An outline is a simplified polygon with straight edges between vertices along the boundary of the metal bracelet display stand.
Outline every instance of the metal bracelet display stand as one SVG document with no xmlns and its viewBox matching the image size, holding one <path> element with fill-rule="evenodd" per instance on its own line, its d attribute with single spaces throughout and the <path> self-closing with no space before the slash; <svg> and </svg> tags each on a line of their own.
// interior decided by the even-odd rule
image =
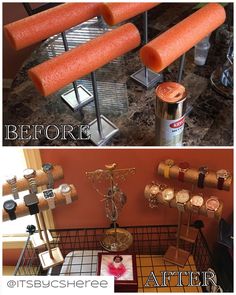
<svg viewBox="0 0 236 295">
<path fill-rule="evenodd" d="M 46 226 L 45 221 L 42 214 L 40 216 L 40 222 L 41 222 L 45 238 L 46 245 L 47 249 L 47 251 L 42 252 L 39 254 L 39 258 L 43 269 L 45 270 L 50 268 L 51 267 L 61 264 L 64 262 L 64 259 L 60 250 L 58 247 L 52 248 L 51 249 L 48 233 Z"/>
<path fill-rule="evenodd" d="M 177 236 L 176 247 L 172 246 L 169 246 L 169 247 L 163 258 L 165 260 L 169 262 L 173 263 L 182 267 L 184 267 L 187 261 L 190 254 L 191 253 L 187 251 L 179 248 L 180 236 L 182 221 L 182 212 L 178 211 L 178 221 Z"/>
<path fill-rule="evenodd" d="M 139 70 L 131 75 L 132 80 L 133 79 L 143 86 L 147 89 L 150 89 L 154 87 L 159 83 L 163 82 L 163 74 L 154 72 L 146 67 L 146 65 Z M 143 13 L 143 26 L 144 32 L 143 39 L 143 43 L 145 46 L 148 42 L 148 11 L 147 11 Z"/>
<path fill-rule="evenodd" d="M 217 92 L 226 97 L 232 99 L 233 97 L 233 74 L 234 56 L 233 43 L 233 39 L 231 39 L 226 57 L 226 61 L 223 65 L 219 65 L 214 71 L 211 75 L 210 79 L 212 86 Z"/>
<path fill-rule="evenodd" d="M 73 88 L 61 95 L 62 99 L 66 102 L 73 111 L 76 111 L 80 109 L 89 103 L 93 100 L 93 96 L 90 91 L 88 91 L 85 87 L 81 85 L 77 85 L 77 83 L 78 82 L 74 81 L 71 83 L 73 84 Z M 69 51 L 69 48 L 65 32 L 62 32 L 61 34 L 65 51 Z"/>
<path fill-rule="evenodd" d="M 87 177 L 92 183 L 97 193 L 103 197 L 102 201 L 104 201 L 105 205 L 106 215 L 112 223 L 112 228 L 107 230 L 101 242 L 103 248 L 108 251 L 123 251 L 129 248 L 133 242 L 133 238 L 131 234 L 126 230 L 118 227 L 117 224 L 118 214 L 121 210 L 126 202 L 126 197 L 119 187 L 117 182 L 126 180 L 126 177 L 131 174 L 131 175 L 135 173 L 135 168 L 120 169 L 116 169 L 116 163 L 111 165 L 106 165 L 104 170 L 100 169 L 90 172 L 86 172 Z M 103 184 L 105 187 L 105 193 L 102 193 L 98 187 Z M 108 184 L 106 183 L 108 180 Z"/>
<path fill-rule="evenodd" d="M 88 124 L 90 131 L 90 140 L 97 146 L 101 146 L 106 144 L 119 130 L 112 122 L 103 115 L 101 115 L 98 94 L 97 84 L 95 71 L 91 73 L 91 74 L 93 90 L 93 94 L 94 100 L 95 105 L 96 119 L 91 122 Z"/>
</svg>

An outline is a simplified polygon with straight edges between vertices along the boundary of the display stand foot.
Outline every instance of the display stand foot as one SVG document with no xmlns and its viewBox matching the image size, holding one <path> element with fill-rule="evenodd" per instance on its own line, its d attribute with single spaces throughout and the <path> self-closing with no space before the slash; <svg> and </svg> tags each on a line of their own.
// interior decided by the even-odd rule
<svg viewBox="0 0 236 295">
<path fill-rule="evenodd" d="M 41 239 L 40 235 L 38 234 L 40 233 L 35 233 L 30 237 L 30 241 L 31 241 L 33 247 L 36 248 L 40 247 L 46 244 L 45 235 L 43 231 L 42 234 L 42 235 L 44 239 Z M 47 229 L 48 239 L 49 237 L 49 242 L 52 242 L 53 240 L 53 239 L 50 232 Z"/>
<path fill-rule="evenodd" d="M 154 87 L 159 83 L 163 82 L 163 74 L 157 73 L 154 72 L 144 67 L 142 68 L 130 76 L 130 77 L 143 86 L 147 89 L 150 89 Z"/>
<path fill-rule="evenodd" d="M 184 267 L 187 261 L 190 254 L 189 252 L 181 249 L 179 249 L 173 246 L 170 246 L 164 256 L 163 259 L 168 262 L 175 264 L 179 266 Z"/>
<path fill-rule="evenodd" d="M 76 111 L 80 109 L 92 101 L 93 101 L 93 96 L 86 88 L 81 85 L 77 85 L 78 92 L 79 96 L 79 103 L 78 101 L 75 92 L 74 88 L 71 89 L 61 95 L 62 98 L 73 111 Z"/>
<path fill-rule="evenodd" d="M 108 120 L 105 116 L 102 115 L 100 116 L 101 120 L 101 126 L 102 134 L 99 133 L 98 128 L 97 119 L 94 120 L 88 124 L 90 129 L 90 133 L 91 135 L 90 140 L 97 146 L 101 146 L 106 144 L 115 134 L 119 132 L 119 130 L 112 122 Z"/>
<path fill-rule="evenodd" d="M 56 248 L 51 249 L 53 258 L 53 260 L 50 256 L 49 251 L 46 251 L 39 254 L 39 258 L 43 269 L 45 270 L 49 269 L 49 268 L 63 263 L 64 261 L 64 259 L 61 252 L 59 248 L 58 247 Z"/>
<path fill-rule="evenodd" d="M 181 228 L 180 235 L 180 239 L 187 241 L 191 243 L 195 243 L 196 241 L 197 236 L 199 231 L 198 230 L 198 229 L 191 227 L 185 226 L 187 225 L 182 225 Z"/>
</svg>

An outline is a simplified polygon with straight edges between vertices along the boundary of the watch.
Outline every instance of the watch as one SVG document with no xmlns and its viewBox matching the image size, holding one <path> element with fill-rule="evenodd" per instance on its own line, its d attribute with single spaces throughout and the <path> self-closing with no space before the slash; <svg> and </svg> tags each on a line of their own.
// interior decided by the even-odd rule
<svg viewBox="0 0 236 295">
<path fill-rule="evenodd" d="M 153 197 L 157 195 L 160 191 L 160 189 L 158 185 L 154 184 L 152 184 L 150 188 L 150 197 Z"/>
<path fill-rule="evenodd" d="M 188 201 L 190 197 L 189 195 L 189 191 L 184 189 L 177 192 L 176 197 L 176 203 L 177 207 L 180 212 L 185 212 L 185 205 Z"/>
<path fill-rule="evenodd" d="M 52 173 L 52 171 L 54 167 L 51 163 L 46 163 L 42 165 L 43 172 L 44 171 L 47 175 L 48 179 L 48 183 L 47 187 L 48 189 L 52 189 L 54 186 L 54 179 Z"/>
<path fill-rule="evenodd" d="M 170 206 L 170 202 L 174 197 L 174 189 L 170 188 L 167 188 L 162 192 L 162 196 L 164 203 L 168 203 L 169 207 Z"/>
<path fill-rule="evenodd" d="M 6 178 L 6 182 L 10 185 L 13 197 L 15 198 L 13 199 L 19 199 L 19 196 L 17 186 L 17 179 L 15 175 L 8 175 Z"/>
<path fill-rule="evenodd" d="M 35 194 L 37 193 L 37 184 L 35 176 L 36 178 L 36 171 L 34 169 L 30 168 L 23 170 L 23 172 L 24 178 L 28 181 L 29 185 L 29 189 L 30 193 Z"/>
<path fill-rule="evenodd" d="M 30 215 L 33 215 L 39 213 L 39 209 L 38 205 L 39 201 L 37 195 L 33 193 L 31 193 L 29 194 L 24 196 L 24 201 L 26 206 L 28 207 Z"/>
<path fill-rule="evenodd" d="M 189 168 L 189 166 L 190 168 L 189 163 L 185 162 L 183 162 L 179 164 L 179 169 L 178 180 L 182 182 L 184 182 L 184 179 L 185 173 Z"/>
<path fill-rule="evenodd" d="M 199 171 L 198 179 L 198 183 L 197 184 L 199 188 L 204 188 L 204 183 L 205 177 L 208 173 L 208 168 L 207 166 L 204 166 L 200 167 L 198 171 Z"/>
<path fill-rule="evenodd" d="M 16 219 L 16 215 L 15 213 L 17 205 L 17 203 L 13 200 L 8 200 L 4 202 L 3 205 L 4 210 L 8 213 L 9 217 L 10 220 L 14 220 Z"/>
<path fill-rule="evenodd" d="M 216 197 L 212 196 L 214 197 L 210 197 L 206 202 L 207 215 L 208 217 L 212 217 L 213 218 L 215 214 L 215 212 L 219 209 L 220 205 L 220 204 L 219 200 Z"/>
<path fill-rule="evenodd" d="M 217 187 L 220 190 L 222 190 L 224 185 L 224 181 L 230 177 L 230 173 L 226 170 L 224 169 L 220 169 L 222 170 L 218 170 L 216 173 L 216 176 L 218 180 Z"/>
<path fill-rule="evenodd" d="M 163 174 L 165 178 L 170 178 L 170 169 L 173 165 L 174 167 L 174 161 L 172 159 L 168 159 L 164 161 L 165 166 L 164 169 Z"/>
<path fill-rule="evenodd" d="M 42 191 L 44 199 L 47 201 L 49 208 L 50 209 L 55 209 L 55 194 L 53 190 L 54 189 L 46 189 L 48 190 L 44 190 L 43 193 Z"/>
<path fill-rule="evenodd" d="M 195 195 L 190 199 L 191 207 L 194 213 L 198 213 L 200 208 L 203 205 L 204 201 L 203 197 L 200 195 Z"/>
<path fill-rule="evenodd" d="M 72 203 L 71 193 L 72 189 L 71 189 L 70 185 L 66 184 L 63 184 L 59 186 L 59 189 L 61 193 L 65 198 L 66 200 L 66 204 L 68 204 Z"/>
</svg>

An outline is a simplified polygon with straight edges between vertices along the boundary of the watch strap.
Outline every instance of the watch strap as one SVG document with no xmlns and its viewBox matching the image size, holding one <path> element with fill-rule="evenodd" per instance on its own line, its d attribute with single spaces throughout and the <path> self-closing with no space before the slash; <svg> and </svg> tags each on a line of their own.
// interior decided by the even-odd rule
<svg viewBox="0 0 236 295">
<path fill-rule="evenodd" d="M 199 173 L 198 177 L 198 181 L 197 186 L 200 188 L 204 188 L 204 186 L 205 174 L 203 173 Z"/>
<path fill-rule="evenodd" d="M 179 170 L 178 179 L 179 181 L 184 182 L 184 180 L 185 172 L 181 170 Z"/>
<path fill-rule="evenodd" d="M 55 207 L 55 200 L 53 196 L 52 198 L 48 198 L 47 200 L 49 208 L 50 209 L 55 209 L 56 205 Z"/>
<path fill-rule="evenodd" d="M 215 214 L 215 211 L 207 209 L 207 216 L 211 218 L 214 218 Z"/>
<path fill-rule="evenodd" d="M 71 203 L 72 203 L 71 193 L 66 193 L 68 194 L 64 194 L 66 202 L 67 205 Z"/>
<path fill-rule="evenodd" d="M 16 218 L 16 214 L 14 210 L 11 210 L 7 211 L 7 212 L 9 216 L 10 220 L 15 220 Z"/>
<path fill-rule="evenodd" d="M 177 209 L 181 212 L 185 212 L 185 205 L 186 204 L 182 203 L 177 202 L 176 205 L 177 205 Z"/>
<path fill-rule="evenodd" d="M 48 179 L 48 183 L 47 188 L 49 189 L 53 189 L 54 187 L 54 179 L 51 171 L 47 172 Z"/>
<path fill-rule="evenodd" d="M 28 179 L 30 193 L 37 194 L 38 190 L 37 189 L 37 183 L 35 178 L 32 178 Z"/>
<path fill-rule="evenodd" d="M 165 178 L 170 178 L 170 168 L 167 164 L 164 168 L 163 174 Z"/>
<path fill-rule="evenodd" d="M 32 215 L 39 213 L 39 209 L 38 204 L 35 204 L 28 206 L 28 208 L 31 216 Z"/>
<path fill-rule="evenodd" d="M 224 180 L 224 178 L 223 177 L 219 177 L 218 180 L 217 187 L 219 190 L 223 190 Z"/>
</svg>

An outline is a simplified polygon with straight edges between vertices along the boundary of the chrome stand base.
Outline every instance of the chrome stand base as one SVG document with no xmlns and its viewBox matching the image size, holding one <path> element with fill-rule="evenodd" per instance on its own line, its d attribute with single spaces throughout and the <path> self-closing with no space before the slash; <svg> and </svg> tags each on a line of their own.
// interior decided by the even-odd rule
<svg viewBox="0 0 236 295">
<path fill-rule="evenodd" d="M 139 70 L 131 75 L 132 76 L 130 77 L 143 86 L 147 89 L 150 89 L 154 87 L 159 83 L 163 82 L 163 74 L 154 72 L 149 69 L 145 69 L 145 67 L 144 67 Z M 147 71 L 146 74 L 148 76 L 145 76 L 145 71 Z"/>
<path fill-rule="evenodd" d="M 221 82 L 221 80 L 222 70 L 223 70 L 221 66 L 219 66 L 212 74 L 210 78 L 211 84 L 214 90 L 225 97 L 231 99 L 233 98 L 233 88 L 224 86 Z"/>
<path fill-rule="evenodd" d="M 90 139 L 94 145 L 95 144 L 97 146 L 102 146 L 106 144 L 115 134 L 119 132 L 119 130 L 112 122 L 108 120 L 105 116 L 102 115 L 100 116 L 101 120 L 101 125 L 102 135 L 99 134 L 98 128 L 97 119 L 94 120 L 88 124 L 90 129 L 90 133 L 91 135 Z"/>
<path fill-rule="evenodd" d="M 93 101 L 93 96 L 86 88 L 81 85 L 77 85 L 77 87 L 79 95 L 79 103 L 78 101 L 75 94 L 74 88 L 71 89 L 65 93 L 61 95 L 62 98 L 73 111 L 76 111 L 80 109 L 92 101 Z"/>
</svg>

